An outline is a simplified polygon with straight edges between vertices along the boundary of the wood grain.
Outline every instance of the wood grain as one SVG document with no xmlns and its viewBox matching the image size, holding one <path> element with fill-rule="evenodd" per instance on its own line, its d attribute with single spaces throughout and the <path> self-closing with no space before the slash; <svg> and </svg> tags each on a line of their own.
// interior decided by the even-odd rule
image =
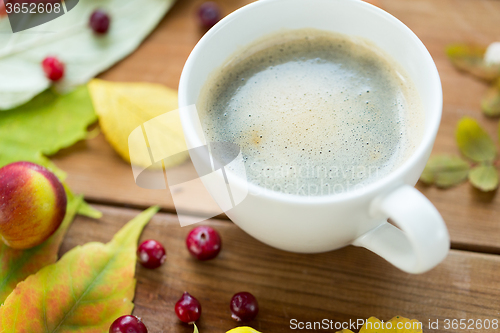
<svg viewBox="0 0 500 333">
<path fill-rule="evenodd" d="M 498 119 L 490 119 L 482 116 L 479 105 L 480 98 L 487 88 L 485 84 L 454 69 L 445 57 L 444 49 L 447 44 L 454 42 L 473 42 L 487 44 L 500 39 L 498 24 L 500 20 L 500 2 L 491 0 L 380 0 L 375 3 L 399 18 L 417 34 L 428 48 L 436 63 L 442 79 L 444 95 L 444 111 L 441 126 L 433 152 L 458 154 L 454 136 L 456 124 L 465 115 L 475 117 L 493 136 L 497 137 Z M 144 207 L 153 204 L 158 204 L 168 211 L 173 211 L 174 207 L 171 196 L 167 190 L 145 190 L 135 186 L 130 167 L 118 158 L 101 135 L 94 139 L 82 142 L 54 157 L 54 162 L 68 173 L 68 183 L 77 193 L 83 193 L 91 201 Z M 193 13 L 200 1 L 183 0 L 177 3 L 151 35 L 132 55 L 102 75 L 103 79 L 119 81 L 145 81 L 161 83 L 176 89 L 183 65 L 189 53 L 203 33 L 196 24 Z M 436 206 L 442 214 L 449 228 L 453 244 L 457 248 L 496 253 L 500 253 L 500 196 L 495 193 L 482 193 L 473 189 L 466 183 L 449 190 L 441 190 L 420 184 L 416 185 Z M 183 188 L 182 208 L 195 214 L 200 212 L 217 214 L 219 210 L 213 203 L 198 199 L 201 188 Z M 228 13 L 250 1 L 247 0 L 219 0 L 224 12 Z M 191 172 L 180 166 L 175 172 Z"/>
<path fill-rule="evenodd" d="M 174 313 L 174 304 L 185 290 L 199 299 L 202 305 L 202 316 L 198 324 L 201 333 L 224 332 L 239 325 L 230 318 L 229 302 L 234 292 L 249 291 L 259 300 L 260 312 L 256 319 L 248 324 L 262 332 L 290 332 L 290 319 L 301 321 L 320 321 L 324 318 L 340 322 L 376 316 L 384 320 L 400 315 L 418 319 L 424 323 L 424 332 L 485 332 L 485 330 L 444 330 L 444 319 L 499 319 L 500 295 L 496 274 L 500 269 L 500 256 L 474 253 L 453 250 L 445 261 L 433 270 L 422 275 L 409 275 L 398 270 L 377 256 L 363 249 L 350 247 L 328 253 L 309 255 L 288 253 L 263 245 L 243 232 L 235 225 L 224 221 L 212 220 L 205 223 L 219 230 L 223 241 L 223 248 L 218 258 L 208 262 L 200 262 L 190 257 L 184 244 L 184 240 L 191 227 L 180 228 L 175 215 L 162 213 L 156 215 L 145 229 L 141 240 L 153 238 L 164 244 L 167 250 L 167 262 L 157 270 L 148 270 L 138 265 L 136 273 L 137 283 L 134 314 L 141 317 L 147 325 L 150 333 L 192 333 L 192 328 L 179 322 Z M 92 241 L 106 242 L 129 220 L 140 212 L 136 210 L 103 206 L 95 206 L 105 214 L 99 221 L 78 216 L 69 230 L 61 249 L 61 255 L 75 246 Z M 427 328 L 429 319 L 433 321 L 437 319 L 441 322 L 441 329 L 435 330 Z"/>
</svg>

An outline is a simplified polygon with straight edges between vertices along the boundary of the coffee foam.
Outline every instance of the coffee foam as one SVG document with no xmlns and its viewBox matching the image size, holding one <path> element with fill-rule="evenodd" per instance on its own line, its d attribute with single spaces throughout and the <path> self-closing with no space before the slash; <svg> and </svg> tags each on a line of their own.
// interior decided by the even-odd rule
<svg viewBox="0 0 500 333">
<path fill-rule="evenodd" d="M 349 191 L 371 183 L 389 174 L 411 155 L 421 139 L 424 125 L 421 101 L 415 88 L 403 70 L 392 60 L 374 45 L 365 40 L 313 29 L 284 31 L 267 37 L 254 43 L 234 56 L 232 60 L 214 72 L 203 88 L 197 105 L 208 141 L 231 141 L 241 148 L 244 157 L 247 179 L 254 184 L 276 191 L 300 195 L 324 195 Z M 233 169 L 236 174 L 243 174 L 242 170 Z"/>
</svg>

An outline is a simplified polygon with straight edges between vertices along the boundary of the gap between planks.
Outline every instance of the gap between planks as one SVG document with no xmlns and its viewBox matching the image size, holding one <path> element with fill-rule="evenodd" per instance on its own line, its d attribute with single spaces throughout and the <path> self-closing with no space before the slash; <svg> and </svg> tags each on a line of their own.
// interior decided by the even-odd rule
<svg viewBox="0 0 500 333">
<path fill-rule="evenodd" d="M 485 254 L 500 255 L 500 248 L 471 244 L 456 242 L 451 242 L 450 249 L 459 251 Z M 138 204 L 132 204 L 120 203 L 111 201 L 103 200 L 95 200 L 91 198 L 84 198 L 90 204 L 116 208 L 122 208 L 140 210 L 146 210 L 149 206 L 142 205 Z M 224 214 L 220 214 L 211 218 L 214 219 L 230 223 L 233 222 Z M 176 214 L 175 209 L 171 209 L 160 207 L 159 212 L 169 214 Z M 194 212 L 190 215 L 195 217 L 198 215 Z"/>
</svg>

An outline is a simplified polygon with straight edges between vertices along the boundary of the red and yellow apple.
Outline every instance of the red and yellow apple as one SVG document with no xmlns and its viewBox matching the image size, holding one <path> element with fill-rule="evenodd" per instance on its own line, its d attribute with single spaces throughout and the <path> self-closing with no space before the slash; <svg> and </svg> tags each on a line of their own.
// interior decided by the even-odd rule
<svg viewBox="0 0 500 333">
<path fill-rule="evenodd" d="M 42 166 L 28 162 L 16 162 L 0 168 L 0 237 L 7 246 L 16 249 L 28 249 L 40 244 L 48 238 L 57 230 L 65 215 L 67 199 L 64 187 L 54 174 Z"/>
</svg>

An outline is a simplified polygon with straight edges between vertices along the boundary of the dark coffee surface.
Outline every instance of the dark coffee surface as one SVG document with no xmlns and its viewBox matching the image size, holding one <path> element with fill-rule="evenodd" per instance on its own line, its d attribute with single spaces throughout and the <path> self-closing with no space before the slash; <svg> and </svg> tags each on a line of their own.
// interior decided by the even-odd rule
<svg viewBox="0 0 500 333">
<path fill-rule="evenodd" d="M 245 170 L 233 170 L 236 174 L 245 175 L 249 181 L 271 190 L 300 195 L 325 195 L 349 191 L 373 182 L 387 175 L 402 163 L 414 150 L 420 141 L 423 124 L 423 116 L 418 95 L 410 80 L 390 59 L 369 42 L 337 34 L 309 29 L 282 32 L 257 42 L 236 55 L 232 61 L 216 71 L 205 85 L 197 105 L 208 141 L 230 141 L 240 146 L 245 162 Z"/>
</svg>

